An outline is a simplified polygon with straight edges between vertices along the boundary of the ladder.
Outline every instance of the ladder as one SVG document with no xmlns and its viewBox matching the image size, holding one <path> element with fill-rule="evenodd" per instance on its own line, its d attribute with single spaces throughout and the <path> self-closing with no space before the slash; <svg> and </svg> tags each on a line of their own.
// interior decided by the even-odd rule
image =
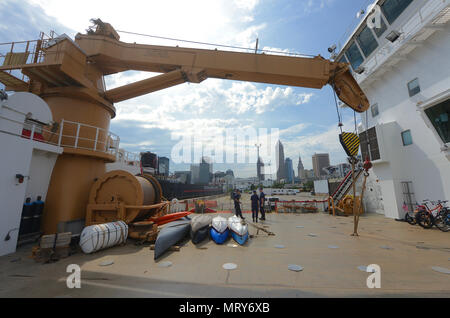
<svg viewBox="0 0 450 318">
<path fill-rule="evenodd" d="M 338 202 L 341 200 L 345 197 L 352 187 L 353 183 L 353 176 L 352 171 L 350 171 L 333 194 L 332 197 L 334 202 Z M 355 182 L 357 182 L 359 178 L 363 173 L 364 169 L 359 166 L 355 168 Z"/>
</svg>

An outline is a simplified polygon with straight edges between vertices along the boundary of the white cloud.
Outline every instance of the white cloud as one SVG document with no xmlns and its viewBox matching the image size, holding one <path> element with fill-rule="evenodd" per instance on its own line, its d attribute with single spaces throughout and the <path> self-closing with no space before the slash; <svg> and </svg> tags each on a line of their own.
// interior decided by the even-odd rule
<svg viewBox="0 0 450 318">
<path fill-rule="evenodd" d="M 337 0 L 307 0 L 307 1 L 304 6 L 304 9 L 305 13 L 310 13 L 318 11 L 323 9 L 326 7 L 333 5 L 336 1 Z"/>
</svg>

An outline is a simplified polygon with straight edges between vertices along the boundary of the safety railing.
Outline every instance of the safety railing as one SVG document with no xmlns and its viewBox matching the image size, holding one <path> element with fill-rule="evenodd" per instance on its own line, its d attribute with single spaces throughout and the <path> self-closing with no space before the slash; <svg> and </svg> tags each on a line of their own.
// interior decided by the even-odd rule
<svg viewBox="0 0 450 318">
<path fill-rule="evenodd" d="M 49 36 L 41 31 L 40 38 L 37 40 L 23 41 L 0 43 L 0 67 L 2 71 L 11 75 L 22 81 L 28 83 L 29 79 L 26 75 L 22 74 L 20 70 L 21 66 L 29 64 L 34 64 L 43 63 L 46 56 L 51 55 L 55 55 L 56 60 L 62 52 L 57 48 L 51 52 L 45 50 L 54 40 L 55 33 L 52 31 Z"/>
<path fill-rule="evenodd" d="M 40 142 L 56 146 L 102 152 L 116 156 L 119 150 L 120 138 L 116 135 L 104 129 L 72 121 L 63 120 L 59 123 L 53 123 L 49 125 L 44 125 L 32 120 L 19 121 L 3 114 L 5 112 L 0 112 L 0 132 L 20 137 L 34 141 Z M 4 105 L 0 107 L 11 112 L 21 114 L 25 119 L 27 115 L 7 106 Z M 3 125 L 1 121 L 5 121 Z"/>
<path fill-rule="evenodd" d="M 117 153 L 116 158 L 116 162 L 119 162 L 127 164 L 127 165 L 139 167 L 140 165 L 140 154 L 126 151 L 127 150 L 120 149 Z"/>
<path fill-rule="evenodd" d="M 116 156 L 119 150 L 120 138 L 116 135 L 104 129 L 90 125 L 69 121 L 63 119 L 60 124 L 57 145 L 61 147 L 67 147 L 79 149 L 98 151 L 108 153 Z"/>
</svg>

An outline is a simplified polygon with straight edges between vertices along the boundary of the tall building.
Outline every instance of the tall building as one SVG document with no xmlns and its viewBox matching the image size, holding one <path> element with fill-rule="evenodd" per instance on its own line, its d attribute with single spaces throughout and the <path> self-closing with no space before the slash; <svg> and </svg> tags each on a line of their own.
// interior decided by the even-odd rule
<svg viewBox="0 0 450 318">
<path fill-rule="evenodd" d="M 203 185 L 209 184 L 211 178 L 209 177 L 211 176 L 210 174 L 209 165 L 206 163 L 201 163 L 199 167 L 199 178 L 197 182 L 199 184 L 205 184 Z"/>
<path fill-rule="evenodd" d="M 314 177 L 319 178 L 323 176 L 325 176 L 328 174 L 322 169 L 330 166 L 330 163 L 329 154 L 317 154 L 317 153 L 312 156 L 312 161 L 314 173 Z"/>
<path fill-rule="evenodd" d="M 159 157 L 158 160 L 158 170 L 160 175 L 169 176 L 169 172 L 170 162 L 169 158 L 165 157 Z"/>
<path fill-rule="evenodd" d="M 304 181 L 306 178 L 306 172 L 304 166 L 302 162 L 301 156 L 299 156 L 298 170 L 298 176 L 301 181 Z"/>
<path fill-rule="evenodd" d="M 284 179 L 286 179 L 285 156 L 284 158 L 284 147 L 281 142 L 280 140 L 276 145 L 276 154 L 277 174 L 277 181 L 279 182 Z"/>
<path fill-rule="evenodd" d="M 198 164 L 191 164 L 190 170 L 191 172 L 191 184 L 197 184 L 199 182 L 200 176 L 200 165 Z"/>
<path fill-rule="evenodd" d="M 257 169 L 257 176 L 259 181 L 263 181 L 265 180 L 264 167 L 265 166 L 261 158 L 259 157 L 258 156 Z"/>
<path fill-rule="evenodd" d="M 265 177 L 264 172 L 264 166 L 265 166 L 260 156 L 260 150 L 259 152 L 260 146 L 257 146 L 258 151 L 257 156 L 258 160 L 257 161 L 257 177 L 259 181 L 264 181 Z"/>
<path fill-rule="evenodd" d="M 293 163 L 291 159 L 290 158 L 286 158 L 285 161 L 285 167 L 286 173 L 285 171 L 286 177 L 286 182 L 290 184 L 294 183 L 294 177 Z"/>
</svg>

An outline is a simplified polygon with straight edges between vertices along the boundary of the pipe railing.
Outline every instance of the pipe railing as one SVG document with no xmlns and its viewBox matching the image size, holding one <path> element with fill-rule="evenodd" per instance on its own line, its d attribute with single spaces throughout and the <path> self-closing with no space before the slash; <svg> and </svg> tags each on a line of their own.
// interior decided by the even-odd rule
<svg viewBox="0 0 450 318">
<path fill-rule="evenodd" d="M 27 139 L 31 142 L 36 141 L 56 146 L 77 149 L 81 149 L 107 153 L 116 156 L 119 149 L 120 139 L 117 135 L 102 128 L 76 122 L 68 121 L 63 119 L 56 130 L 54 125 L 43 125 L 27 119 L 23 122 L 1 115 L 0 120 L 4 120 L 17 126 L 17 128 L 5 130 L 0 127 L 0 132 L 6 133 Z M 7 106 L 1 107 L 22 114 L 26 119 L 26 115 Z M 20 133 L 15 132 L 20 131 Z"/>
</svg>

